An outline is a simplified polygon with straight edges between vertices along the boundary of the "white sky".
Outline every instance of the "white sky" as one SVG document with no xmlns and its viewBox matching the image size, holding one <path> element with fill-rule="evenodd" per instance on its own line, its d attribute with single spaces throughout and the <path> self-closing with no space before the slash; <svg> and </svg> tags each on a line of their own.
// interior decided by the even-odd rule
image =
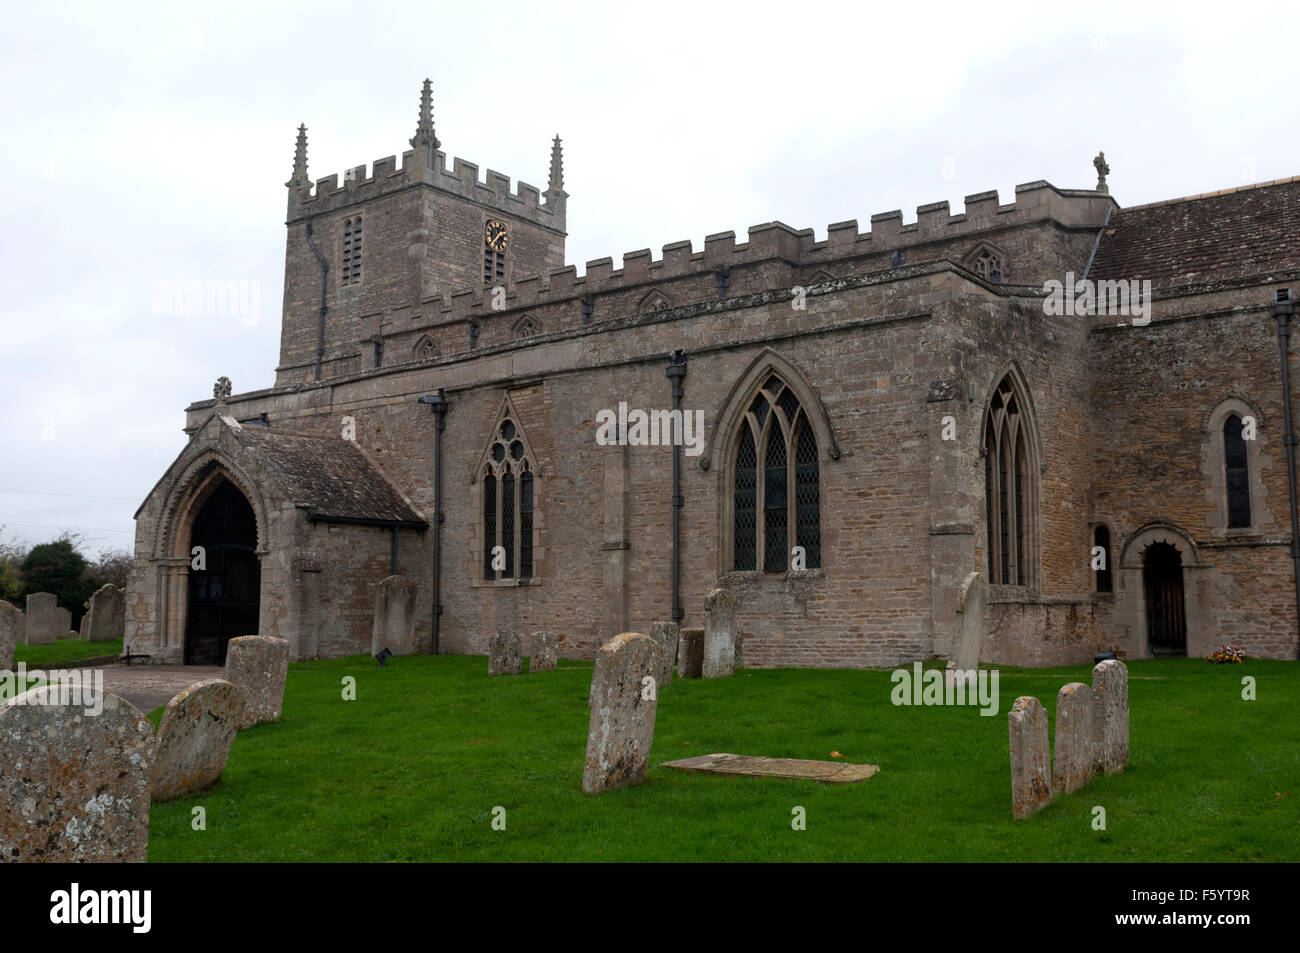
<svg viewBox="0 0 1300 953">
<path fill-rule="evenodd" d="M 649 247 L 734 229 L 742 241 L 749 226 L 775 219 L 825 235 L 826 224 L 898 208 L 913 222 L 916 206 L 996 188 L 1008 203 L 1016 184 L 1044 178 L 1063 188 L 1092 188 L 1096 151 L 1106 150 L 1112 195 L 1128 206 L 1300 174 L 1296 4 L 936 3 L 425 3 L 405 4 L 184 4 L 33 3 L 8 8 L 0 38 L 0 165 L 9 176 L 0 246 L 0 538 L 40 542 L 79 529 L 90 550 L 132 547 L 134 509 L 184 445 L 182 408 L 227 374 L 237 393 L 271 385 L 278 354 L 286 194 L 297 124 L 309 126 L 309 173 L 315 179 L 410 148 L 422 79 L 434 81 L 436 129 L 444 151 L 545 189 L 551 136 L 564 138 L 570 264 Z M 259 290 L 255 313 L 197 316 L 153 313 L 155 288 L 177 279 L 243 281 Z"/>
</svg>

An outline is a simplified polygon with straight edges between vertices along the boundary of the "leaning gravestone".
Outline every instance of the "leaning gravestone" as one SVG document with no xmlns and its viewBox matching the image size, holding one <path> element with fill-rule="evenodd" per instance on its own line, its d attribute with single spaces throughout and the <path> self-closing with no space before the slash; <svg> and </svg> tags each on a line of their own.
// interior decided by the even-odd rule
<svg viewBox="0 0 1300 953">
<path fill-rule="evenodd" d="M 86 698 L 61 698 L 59 688 L 44 684 L 0 705 L 0 750 L 5 751 L 5 770 L 0 773 L 0 857 L 7 862 L 142 862 L 146 861 L 154 742 L 152 725 L 133 704 L 107 691 L 101 694 L 102 712 L 86 715 Z"/>
<path fill-rule="evenodd" d="M 657 686 L 661 688 L 671 683 L 679 639 L 679 631 L 676 623 L 668 622 L 658 622 L 651 627 L 650 638 L 658 644 L 661 651 L 662 665 L 659 671 L 655 676 Z"/>
<path fill-rule="evenodd" d="M 30 645 L 54 644 L 61 632 L 67 632 L 68 625 L 59 626 L 57 598 L 53 593 L 36 593 L 26 596 L 26 642 Z"/>
<path fill-rule="evenodd" d="M 84 611 L 79 624 L 78 638 L 88 641 L 89 624 L 90 622 L 89 603 L 84 604 L 87 611 Z"/>
<path fill-rule="evenodd" d="M 736 665 L 735 611 L 734 596 L 726 588 L 711 588 L 706 595 L 705 608 L 706 624 L 704 634 L 702 677 L 707 679 L 732 676 Z"/>
<path fill-rule="evenodd" d="M 260 723 L 278 721 L 281 715 L 290 649 L 288 640 L 266 636 L 254 635 L 234 638 L 229 641 L 224 678 L 243 693 L 246 705 L 239 727 L 248 728 Z"/>
<path fill-rule="evenodd" d="M 642 680 L 653 676 L 662 666 L 661 651 L 657 643 L 642 633 L 621 633 L 598 650 L 593 674 L 589 731 L 582 786 L 584 793 L 595 794 L 616 788 L 639 784 L 644 780 L 653 739 L 658 694 Z"/>
<path fill-rule="evenodd" d="M 0 671 L 13 669 L 14 646 L 23 640 L 25 625 L 23 613 L 15 606 L 0 599 Z"/>
<path fill-rule="evenodd" d="M 1105 660 L 1093 668 L 1092 683 L 1095 704 L 1094 719 L 1096 770 L 1109 775 L 1124 770 L 1129 760 L 1129 713 L 1127 671 L 1125 664 L 1118 660 Z"/>
<path fill-rule="evenodd" d="M 87 637 L 89 642 L 104 642 L 122 639 L 124 635 L 125 603 L 125 590 L 106 583 L 91 598 L 89 604 L 89 615 L 90 621 L 87 628 Z"/>
<path fill-rule="evenodd" d="M 676 656 L 677 672 L 678 678 L 698 678 L 702 677 L 704 629 L 681 629 Z"/>
<path fill-rule="evenodd" d="M 173 800 L 207 788 L 221 776 L 244 713 L 245 703 L 243 694 L 235 685 L 222 679 L 210 679 L 185 688 L 168 702 L 159 728 L 152 778 L 152 800 L 158 802 Z"/>
<path fill-rule="evenodd" d="M 1022 696 L 1016 700 L 1009 714 L 1009 731 L 1013 808 L 1013 817 L 1018 820 L 1026 818 L 1048 803 L 1052 798 L 1050 752 L 1048 738 L 1048 720 L 1046 711 L 1037 698 Z"/>
<path fill-rule="evenodd" d="M 78 634 L 71 629 L 71 611 L 65 608 L 59 607 L 55 609 L 55 626 L 56 640 L 75 638 Z"/>
<path fill-rule="evenodd" d="M 945 682 L 950 683 L 959 678 L 971 684 L 974 680 L 972 673 L 978 670 L 982 633 L 987 602 L 987 586 L 983 575 L 977 571 L 966 575 L 959 592 L 956 613 L 956 631 L 954 635 L 954 651 L 948 666 Z"/>
<path fill-rule="evenodd" d="M 1070 793 L 1087 784 L 1093 776 L 1095 763 L 1094 746 L 1094 694 L 1089 686 L 1076 682 L 1065 685 L 1058 693 L 1057 700 L 1053 770 L 1053 794 Z"/>
<path fill-rule="evenodd" d="M 529 669 L 529 673 L 556 670 L 557 640 L 555 633 L 547 631 L 541 631 L 532 633 Z"/>
<path fill-rule="evenodd" d="M 371 654 L 376 655 L 386 647 L 394 655 L 411 655 L 417 652 L 415 629 L 415 612 L 416 584 L 409 576 L 393 575 L 382 580 L 377 587 L 372 633 Z"/>
<path fill-rule="evenodd" d="M 509 630 L 496 631 L 489 641 L 489 675 L 521 674 L 521 654 L 519 634 Z"/>
</svg>

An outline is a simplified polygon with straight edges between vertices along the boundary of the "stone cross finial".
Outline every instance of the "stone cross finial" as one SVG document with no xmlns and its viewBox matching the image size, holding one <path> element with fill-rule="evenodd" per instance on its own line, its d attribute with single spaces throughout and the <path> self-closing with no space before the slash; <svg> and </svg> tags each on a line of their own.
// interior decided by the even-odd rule
<svg viewBox="0 0 1300 953">
<path fill-rule="evenodd" d="M 1108 193 L 1108 187 L 1106 177 L 1111 169 L 1104 159 L 1104 152 L 1100 151 L 1093 161 L 1093 164 L 1097 171 L 1098 175 L 1098 182 L 1096 188 L 1098 192 Z"/>
<path fill-rule="evenodd" d="M 305 124 L 300 124 L 296 143 L 293 173 L 290 180 L 285 183 L 287 187 L 296 188 L 310 185 L 307 169 L 307 136 Z"/>
<path fill-rule="evenodd" d="M 411 146 L 418 150 L 424 146 L 427 150 L 427 164 L 432 167 L 432 151 L 440 147 L 440 143 L 435 134 L 432 113 L 432 95 L 431 80 L 426 77 L 422 89 L 420 107 L 416 134 L 410 141 Z"/>
<path fill-rule="evenodd" d="M 225 376 L 221 376 L 216 381 L 213 388 L 213 397 L 218 400 L 230 397 L 232 393 L 232 384 L 229 378 Z"/>
<path fill-rule="evenodd" d="M 563 169 L 561 140 L 558 134 L 554 137 L 551 155 L 548 188 L 548 193 L 563 193 Z"/>
</svg>

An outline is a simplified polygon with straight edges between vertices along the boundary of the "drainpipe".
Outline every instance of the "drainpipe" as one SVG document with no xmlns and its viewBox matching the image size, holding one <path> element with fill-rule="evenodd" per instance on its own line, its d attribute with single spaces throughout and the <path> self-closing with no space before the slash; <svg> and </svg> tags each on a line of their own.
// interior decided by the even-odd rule
<svg viewBox="0 0 1300 953">
<path fill-rule="evenodd" d="M 1300 517 L 1297 512 L 1296 462 L 1295 450 L 1298 440 L 1294 433 L 1289 376 L 1288 339 L 1291 333 L 1289 322 L 1294 310 L 1290 289 L 1281 289 L 1275 292 L 1272 307 L 1272 315 L 1276 318 L 1280 355 L 1285 427 L 1284 443 L 1286 448 L 1287 458 L 1291 529 L 1291 541 L 1290 548 L 1293 564 L 1296 594 L 1298 632 L 1300 632 Z M 1298 642 L 1297 657 L 1300 658 L 1300 642 Z"/>
<path fill-rule="evenodd" d="M 444 517 L 441 508 L 441 453 L 442 435 L 445 427 L 446 401 L 444 389 L 439 389 L 436 394 L 419 397 L 419 402 L 431 405 L 436 421 L 434 449 L 433 584 L 432 627 L 432 654 L 439 654 L 439 623 L 442 607 L 440 596 L 440 532 Z"/>
<path fill-rule="evenodd" d="M 680 532 L 681 512 L 684 502 L 680 487 L 681 453 L 680 441 L 675 439 L 672 449 L 672 620 L 677 624 L 685 617 L 680 598 Z M 682 422 L 681 404 L 683 393 L 683 380 L 686 373 L 686 358 L 683 350 L 674 350 L 669 356 L 670 363 L 666 369 L 666 376 L 671 382 L 674 419 Z"/>
<path fill-rule="evenodd" d="M 315 366 L 315 380 L 319 381 L 321 377 L 324 352 L 327 280 L 328 264 L 315 245 L 312 239 L 312 223 L 310 219 L 306 224 L 306 236 L 309 246 L 320 264 L 321 270 L 321 285 L 318 330 L 318 342 Z"/>
</svg>

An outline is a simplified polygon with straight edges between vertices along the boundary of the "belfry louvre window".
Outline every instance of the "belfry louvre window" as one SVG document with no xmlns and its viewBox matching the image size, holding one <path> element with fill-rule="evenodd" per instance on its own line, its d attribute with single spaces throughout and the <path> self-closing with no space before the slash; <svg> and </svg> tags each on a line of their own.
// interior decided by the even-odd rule
<svg viewBox="0 0 1300 953">
<path fill-rule="evenodd" d="M 1251 510 L 1247 446 L 1243 434 L 1243 419 L 1233 413 L 1225 420 L 1223 430 L 1229 528 L 1247 528 L 1251 526 Z"/>
<path fill-rule="evenodd" d="M 973 270 L 981 277 L 992 283 L 1000 283 L 1002 276 L 1002 265 L 1000 259 L 991 252 L 986 250 L 977 257 L 973 263 Z"/>
<path fill-rule="evenodd" d="M 819 461 L 816 437 L 796 395 L 780 377 L 771 374 L 753 398 L 742 421 L 735 453 L 733 483 L 733 564 L 736 571 L 754 571 L 760 567 L 766 572 L 784 572 L 790 569 L 795 545 L 804 548 L 805 568 L 820 568 L 820 500 Z"/>
<path fill-rule="evenodd" d="M 342 255 L 341 284 L 357 284 L 361 279 L 362 221 L 361 217 L 345 221 Z"/>
<path fill-rule="evenodd" d="M 533 576 L 535 473 L 535 465 L 530 459 L 514 422 L 506 416 L 497 428 L 482 473 L 483 579 L 490 581 L 513 578 L 526 579 Z"/>
<path fill-rule="evenodd" d="M 988 532 L 988 569 L 990 583 L 1009 585 L 1034 585 L 1032 557 L 1035 534 L 1034 505 L 1036 498 L 1028 423 L 1022 407 L 1023 399 L 1016 391 L 1010 377 L 1005 377 L 998 386 L 992 398 L 985 423 L 983 448 L 986 486 L 986 524 Z"/>
</svg>

